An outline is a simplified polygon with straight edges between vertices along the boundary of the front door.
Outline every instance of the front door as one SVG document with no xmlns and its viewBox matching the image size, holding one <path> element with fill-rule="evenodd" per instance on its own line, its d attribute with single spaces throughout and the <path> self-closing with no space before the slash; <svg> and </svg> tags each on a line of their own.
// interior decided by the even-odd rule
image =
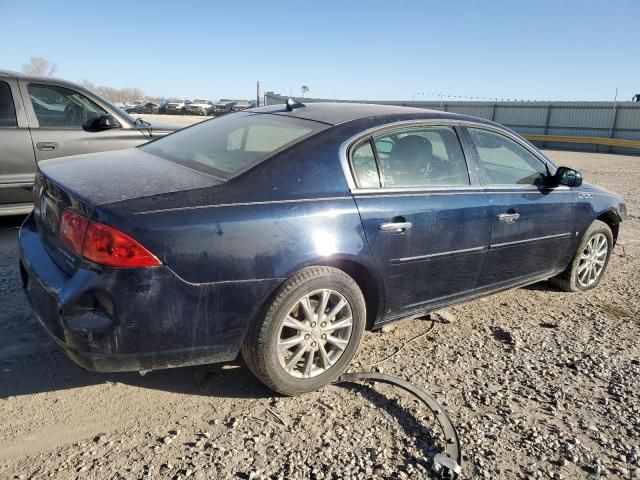
<svg viewBox="0 0 640 480">
<path fill-rule="evenodd" d="M 12 79 L 0 80 L 0 206 L 5 214 L 10 209 L 17 208 L 16 213 L 29 205 L 33 199 L 32 189 L 36 166 L 30 133 L 21 103 L 16 81 Z"/>
<path fill-rule="evenodd" d="M 23 85 L 22 92 L 30 114 L 31 134 L 37 161 L 58 157 L 81 154 L 130 148 L 145 142 L 146 138 L 137 128 L 118 128 L 96 132 L 84 131 L 83 126 L 88 120 L 109 113 L 86 96 L 72 89 L 55 85 L 29 83 Z"/>
<path fill-rule="evenodd" d="M 479 282 L 478 288 L 491 288 L 557 272 L 565 267 L 570 260 L 575 234 L 576 203 L 574 194 L 567 186 L 552 187 L 549 181 L 550 172 L 546 162 L 525 145 L 494 130 L 481 128 L 467 128 L 477 156 L 482 181 L 490 198 L 492 206 L 491 243 L 485 267 Z"/>
<path fill-rule="evenodd" d="M 409 126 L 384 132 L 364 140 L 352 150 L 351 163 L 357 186 L 353 191 L 370 248 L 384 279 L 387 299 L 384 316 L 391 318 L 408 315 L 448 301 L 457 296 L 473 291 L 482 269 L 489 243 L 491 222 L 488 198 L 470 174 L 455 128 L 448 126 Z"/>
</svg>

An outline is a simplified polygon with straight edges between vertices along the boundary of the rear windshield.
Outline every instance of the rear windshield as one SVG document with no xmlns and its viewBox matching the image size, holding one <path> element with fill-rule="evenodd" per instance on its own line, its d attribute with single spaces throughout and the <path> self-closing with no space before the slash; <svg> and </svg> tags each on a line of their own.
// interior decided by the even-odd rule
<svg viewBox="0 0 640 480">
<path fill-rule="evenodd" d="M 229 178 L 245 170 L 293 144 L 313 134 L 325 129 L 327 125 L 311 121 L 277 115 L 246 112 L 239 112 L 197 124 L 193 126 L 139 147 L 143 150 L 166 159 L 224 178 Z"/>
</svg>

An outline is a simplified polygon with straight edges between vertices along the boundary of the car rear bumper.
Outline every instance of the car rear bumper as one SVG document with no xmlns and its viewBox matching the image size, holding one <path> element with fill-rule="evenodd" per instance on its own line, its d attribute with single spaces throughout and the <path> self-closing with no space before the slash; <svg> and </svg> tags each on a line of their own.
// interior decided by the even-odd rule
<svg viewBox="0 0 640 480">
<path fill-rule="evenodd" d="M 279 279 L 202 284 L 192 284 L 184 281 L 165 266 L 142 269 L 99 268 L 84 264 L 72 275 L 68 275 L 50 258 L 31 214 L 21 228 L 19 238 L 21 276 L 24 289 L 37 319 L 46 331 L 76 364 L 88 370 L 104 372 L 149 370 L 228 361 L 235 358 L 249 323 L 258 313 L 264 301 L 280 283 Z"/>
</svg>

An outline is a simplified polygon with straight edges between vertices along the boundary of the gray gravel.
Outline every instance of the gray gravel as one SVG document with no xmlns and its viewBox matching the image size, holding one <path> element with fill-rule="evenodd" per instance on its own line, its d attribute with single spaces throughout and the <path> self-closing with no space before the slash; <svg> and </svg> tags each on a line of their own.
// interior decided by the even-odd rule
<svg viewBox="0 0 640 480">
<path fill-rule="evenodd" d="M 32 318 L 19 289 L 15 244 L 17 220 L 4 220 L 0 236 L 0 336 L 0 478 L 180 478 L 307 479 L 430 478 L 431 456 L 442 447 L 442 437 L 427 408 L 388 386 L 337 385 L 297 398 L 280 398 L 263 388 L 240 363 L 154 372 L 144 377 L 133 374 L 96 375 L 78 369 L 46 339 Z M 404 320 L 385 332 L 367 333 L 352 369 L 358 371 L 388 356 L 392 357 L 373 368 L 405 378 L 433 393 L 445 407 L 459 431 L 464 456 L 463 478 L 541 478 L 545 479 L 640 478 L 640 215 L 640 157 L 548 152 L 558 163 L 582 169 L 587 179 L 625 195 L 631 217 L 623 228 L 606 277 L 598 288 L 583 295 L 560 292 L 544 282 L 452 308 L 432 316 L 435 323 L 421 319 Z M 404 343 L 431 328 L 429 332 L 393 355 Z"/>
</svg>

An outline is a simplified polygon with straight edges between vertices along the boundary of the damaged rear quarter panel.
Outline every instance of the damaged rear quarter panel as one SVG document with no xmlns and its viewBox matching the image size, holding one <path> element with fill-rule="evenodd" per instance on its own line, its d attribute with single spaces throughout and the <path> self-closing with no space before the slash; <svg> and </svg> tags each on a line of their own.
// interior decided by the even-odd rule
<svg viewBox="0 0 640 480">
<path fill-rule="evenodd" d="M 361 264 L 371 271 L 376 271 L 364 234 L 357 208 L 346 184 L 336 149 L 310 148 L 302 151 L 293 150 L 271 159 L 237 178 L 215 186 L 146 197 L 98 206 L 94 212 L 94 219 L 120 229 L 139 241 L 162 261 L 162 274 L 156 286 L 155 279 L 139 279 L 123 276 L 122 281 L 131 286 L 131 291 L 121 293 L 133 302 L 134 313 L 126 316 L 143 318 L 136 326 L 127 326 L 127 330 L 137 329 L 136 338 L 154 334 L 156 345 L 166 337 L 167 347 L 175 346 L 176 338 L 181 338 L 182 347 L 225 344 L 228 356 L 234 356 L 238 350 L 246 329 L 279 285 L 299 269 L 309 265 L 336 262 L 347 259 Z M 159 315 L 154 328 L 153 311 Z"/>
</svg>

